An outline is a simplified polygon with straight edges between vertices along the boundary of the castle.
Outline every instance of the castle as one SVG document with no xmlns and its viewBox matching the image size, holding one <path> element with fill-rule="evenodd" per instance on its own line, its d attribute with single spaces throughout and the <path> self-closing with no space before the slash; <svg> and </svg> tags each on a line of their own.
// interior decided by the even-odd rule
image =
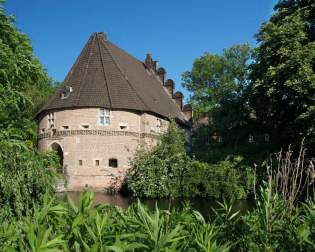
<svg viewBox="0 0 315 252">
<path fill-rule="evenodd" d="M 62 84 L 38 113 L 36 117 L 39 125 L 38 146 L 40 151 L 56 150 L 60 158 L 60 168 L 67 178 L 67 190 L 81 190 L 88 187 L 98 190 L 119 186 L 127 171 L 130 161 L 141 144 L 149 149 L 156 144 L 158 135 L 166 130 L 170 118 L 175 118 L 176 122 L 184 129 L 189 130 L 192 113 L 190 104 L 183 106 L 183 93 L 174 91 L 174 82 L 166 77 L 166 71 L 162 68 L 157 68 L 157 62 L 147 53 L 144 63 L 130 55 L 112 43 L 107 39 L 106 34 L 102 33 L 93 33 Z"/>
</svg>

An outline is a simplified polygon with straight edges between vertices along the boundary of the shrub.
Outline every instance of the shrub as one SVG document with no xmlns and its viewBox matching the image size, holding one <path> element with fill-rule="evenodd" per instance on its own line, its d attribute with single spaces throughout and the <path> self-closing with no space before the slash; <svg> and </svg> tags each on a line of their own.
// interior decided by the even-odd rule
<svg viewBox="0 0 315 252">
<path fill-rule="evenodd" d="M 131 163 L 131 169 L 127 177 L 127 183 L 129 188 L 135 196 L 156 197 L 167 197 L 172 196 L 176 197 L 180 196 L 183 197 L 206 196 L 216 198 L 247 198 L 253 187 L 254 176 L 250 167 L 243 165 L 243 159 L 239 156 L 232 156 L 223 161 L 214 164 L 210 164 L 198 161 L 188 155 L 185 149 L 185 137 L 182 131 L 176 127 L 175 122 L 171 122 L 168 131 L 162 135 L 159 143 L 151 151 L 139 150 L 135 158 Z"/>
</svg>

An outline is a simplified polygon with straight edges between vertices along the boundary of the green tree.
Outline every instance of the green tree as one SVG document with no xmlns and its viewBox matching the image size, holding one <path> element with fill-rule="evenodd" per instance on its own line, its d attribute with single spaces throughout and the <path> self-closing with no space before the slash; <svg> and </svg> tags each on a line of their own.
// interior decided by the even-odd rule
<svg viewBox="0 0 315 252">
<path fill-rule="evenodd" d="M 256 113 L 256 127 L 268 131 L 272 134 L 272 140 L 278 147 L 292 143 L 299 143 L 301 138 L 306 136 L 308 140 L 315 141 L 315 72 L 315 3 L 311 0 L 281 0 L 275 7 L 275 12 L 268 22 L 264 23 L 261 27 L 259 32 L 256 36 L 259 44 L 254 53 L 254 61 L 250 77 L 252 82 L 250 88 L 250 104 L 254 109 Z"/>
<path fill-rule="evenodd" d="M 240 140 L 247 140 L 248 136 L 244 130 L 244 126 L 248 120 L 249 110 L 244 97 L 249 83 L 248 74 L 249 76 L 249 66 L 251 58 L 251 48 L 246 44 L 240 44 L 224 50 L 222 55 L 211 54 L 207 53 L 199 58 L 195 60 L 191 71 L 186 72 L 182 75 L 183 85 L 192 93 L 191 100 L 196 117 L 207 115 L 209 119 L 209 123 L 207 126 L 201 125 L 198 130 L 194 131 L 194 138 L 193 136 L 194 145 L 198 150 L 199 154 L 204 151 L 215 150 L 214 145 L 218 145 L 216 140 L 210 137 L 215 135 L 220 136 L 225 144 L 233 148 L 239 145 Z"/>
<path fill-rule="evenodd" d="M 54 172 L 51 168 L 57 163 L 54 155 L 41 153 L 36 150 L 36 125 L 32 118 L 36 108 L 40 105 L 50 92 L 51 88 L 49 80 L 46 73 L 37 59 L 33 55 L 29 39 L 15 28 L 12 18 L 6 16 L 2 3 L 0 1 L 0 147 L 0 215 L 16 216 L 20 216 L 28 212 L 32 207 L 33 203 L 39 200 L 48 191 L 52 191 L 54 184 Z"/>
<path fill-rule="evenodd" d="M 52 82 L 45 71 L 37 58 L 33 54 L 33 50 L 29 38 L 15 27 L 14 22 L 14 18 L 6 15 L 3 5 L 3 1 L 0 1 L 0 70 L 0 82 L 2 86 L 9 86 L 13 89 L 20 92 L 30 98 L 33 104 L 29 109 L 29 113 L 33 115 L 39 108 L 51 93 L 53 91 Z"/>
<path fill-rule="evenodd" d="M 182 194 L 182 192 L 185 188 L 185 176 L 188 172 L 190 163 L 190 159 L 185 150 L 185 137 L 183 132 L 179 129 L 174 121 L 170 122 L 167 132 L 161 135 L 159 142 L 152 150 L 140 149 L 131 163 L 131 169 L 127 178 L 128 186 L 135 196 L 158 197 L 178 196 Z"/>
</svg>

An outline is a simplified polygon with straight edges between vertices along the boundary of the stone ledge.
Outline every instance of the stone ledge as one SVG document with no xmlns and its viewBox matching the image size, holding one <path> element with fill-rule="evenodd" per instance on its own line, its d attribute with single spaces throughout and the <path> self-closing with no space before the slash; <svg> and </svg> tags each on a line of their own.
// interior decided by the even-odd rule
<svg viewBox="0 0 315 252">
<path fill-rule="evenodd" d="M 39 140 L 47 138 L 57 138 L 70 136 L 85 135 L 89 135 L 108 136 L 130 136 L 144 138 L 153 138 L 157 139 L 159 136 L 159 134 L 147 133 L 142 133 L 127 131 L 104 130 L 60 130 L 62 131 L 49 132 L 41 133 L 37 136 Z"/>
</svg>

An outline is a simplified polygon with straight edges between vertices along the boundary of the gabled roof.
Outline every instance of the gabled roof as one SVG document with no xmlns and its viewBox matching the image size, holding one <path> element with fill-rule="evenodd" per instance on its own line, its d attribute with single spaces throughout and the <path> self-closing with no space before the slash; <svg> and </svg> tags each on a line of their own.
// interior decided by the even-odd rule
<svg viewBox="0 0 315 252">
<path fill-rule="evenodd" d="M 87 107 L 102 107 L 112 109 L 122 109 L 149 112 L 165 117 L 174 117 L 185 123 L 186 118 L 179 108 L 169 96 L 156 75 L 145 67 L 144 63 L 130 55 L 106 39 L 105 33 L 93 33 L 59 89 L 55 92 L 51 98 L 38 114 L 48 110 Z M 66 98 L 61 99 L 61 91 L 70 87 L 70 91 Z"/>
</svg>

